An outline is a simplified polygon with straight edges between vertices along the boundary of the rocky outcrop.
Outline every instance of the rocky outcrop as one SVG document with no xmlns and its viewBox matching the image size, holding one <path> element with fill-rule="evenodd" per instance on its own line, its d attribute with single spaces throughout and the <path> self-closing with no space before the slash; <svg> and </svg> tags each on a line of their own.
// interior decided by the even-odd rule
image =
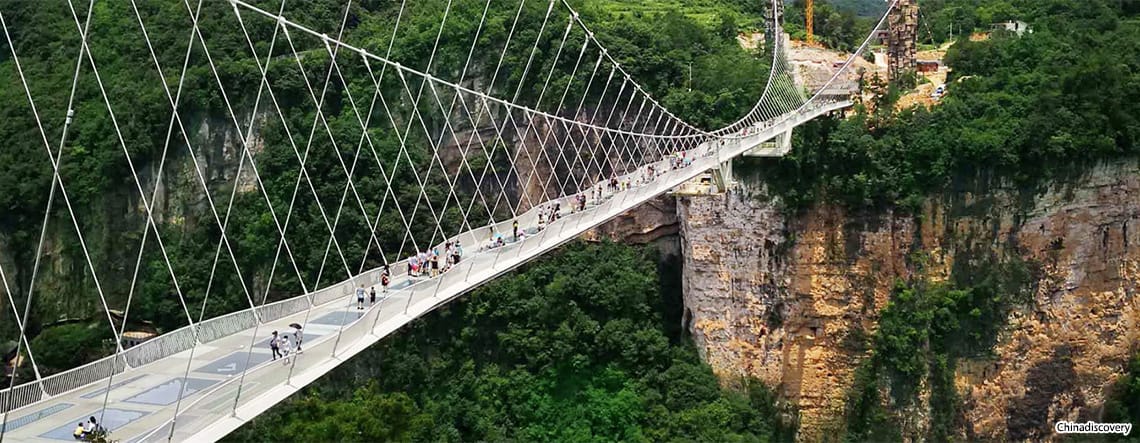
<svg viewBox="0 0 1140 443">
<path fill-rule="evenodd" d="M 571 130 L 565 125 L 535 114 L 527 118 L 515 110 L 510 117 L 486 114 L 469 120 L 465 114 L 453 116 L 461 129 L 477 123 L 480 129 L 445 132 L 438 150 L 440 164 L 459 189 L 472 194 L 476 190 L 492 204 L 502 194 L 501 217 L 509 217 L 508 204 L 518 212 L 523 212 L 546 201 L 583 191 L 583 187 L 612 176 L 629 162 L 629 153 L 646 147 L 636 145 L 644 142 L 623 140 L 604 132 Z M 577 121 L 598 123 L 606 117 L 585 107 L 574 117 Z"/>
<path fill-rule="evenodd" d="M 993 237 L 1016 243 L 1024 256 L 1041 264 L 1043 271 L 1032 305 L 1014 313 L 1009 320 L 1008 334 L 995 348 L 995 358 L 981 370 L 959 374 L 960 383 L 972 407 L 965 412 L 970 434 L 984 438 L 1040 439 L 1052 435 L 1052 423 L 1061 420 L 1080 421 L 1097 418 L 1109 383 L 1124 371 L 1140 337 L 1140 234 L 1134 229 L 1140 222 L 1140 170 L 1134 160 L 1119 164 L 1097 167 L 1076 183 L 1054 187 L 1037 197 L 1022 219 L 1012 216 L 960 223 L 952 229 L 956 232 L 990 230 Z M 1016 195 L 1006 192 L 995 193 L 996 207 L 1008 205 Z"/>
<path fill-rule="evenodd" d="M 233 126 L 231 120 L 220 118 L 187 119 L 186 124 L 196 130 L 190 135 L 196 157 L 189 156 L 185 143 L 176 135 L 169 145 L 166 161 L 160 172 L 158 160 L 137 164 L 140 184 L 148 199 L 154 197 L 152 204 L 155 222 L 165 230 L 179 231 L 195 223 L 214 224 L 202 182 L 206 182 L 215 203 L 223 208 L 235 183 L 239 193 L 256 191 L 257 181 L 248 159 L 242 164 L 244 134 Z M 116 308 L 126 304 L 142 234 L 147 221 L 147 213 L 133 177 L 121 177 L 122 186 L 114 191 L 94 196 L 90 205 L 74 207 L 103 292 L 110 306 Z M 61 203 L 56 201 L 57 216 L 48 224 L 40 272 L 37 276 L 32 314 L 33 321 L 46 324 L 60 318 L 87 318 L 102 311 L 90 270 L 80 250 L 74 228 Z M 7 277 L 21 315 L 33 264 L 34 249 L 19 252 L 5 233 L 0 233 L 0 263 L 8 273 Z M 246 145 L 254 157 L 263 151 L 265 143 L 260 128 L 277 115 L 264 108 L 254 119 L 255 127 Z M 0 287 L 0 322 L 14 322 L 4 287 Z M 152 234 L 148 248 L 156 248 Z M 250 122 L 249 114 L 240 117 L 241 121 Z"/>
<path fill-rule="evenodd" d="M 633 244 L 644 244 L 653 242 L 661 238 L 675 235 L 679 232 L 680 226 L 678 218 L 676 199 L 670 195 L 661 195 L 583 234 L 583 239 L 590 241 L 598 241 L 605 239 Z"/>
<path fill-rule="evenodd" d="M 797 215 L 785 214 L 765 196 L 735 194 L 681 198 L 678 203 L 684 252 L 686 321 L 703 356 L 723 378 L 752 375 L 771 385 L 798 407 L 801 441 L 817 441 L 842 428 L 846 397 L 855 369 L 867 355 L 866 338 L 875 331 L 878 314 L 889 298 L 894 281 L 920 272 L 929 279 L 947 278 L 958 260 L 1014 254 L 1041 267 L 1033 302 L 1011 313 L 990 358 L 958 362 L 956 383 L 964 408 L 962 437 L 993 439 L 1048 439 L 1053 421 L 1096 418 L 1112 379 L 1123 372 L 1140 330 L 1140 303 L 1135 296 L 1140 280 L 1140 235 L 1135 227 L 1140 217 L 1140 173 L 1134 160 L 1099 167 L 1080 178 L 1039 191 L 982 186 L 929 198 L 919 216 L 890 213 L 851 214 L 824 204 Z M 902 424 L 908 433 L 921 436 L 926 425 L 920 416 Z M 917 251 L 924 257 L 919 271 L 911 258 Z"/>
<path fill-rule="evenodd" d="M 801 219 L 789 219 L 772 203 L 737 193 L 717 196 L 684 198 L 679 202 L 685 262 L 684 281 L 687 323 L 704 358 L 722 377 L 755 376 L 774 388 L 800 410 L 801 441 L 819 441 L 825 431 L 841 425 L 847 387 L 865 351 L 848 343 L 873 326 L 876 315 L 888 299 L 894 275 L 906 272 L 904 262 L 910 239 L 911 222 L 888 216 L 881 220 L 850 219 L 837 209 L 821 207 Z"/>
</svg>

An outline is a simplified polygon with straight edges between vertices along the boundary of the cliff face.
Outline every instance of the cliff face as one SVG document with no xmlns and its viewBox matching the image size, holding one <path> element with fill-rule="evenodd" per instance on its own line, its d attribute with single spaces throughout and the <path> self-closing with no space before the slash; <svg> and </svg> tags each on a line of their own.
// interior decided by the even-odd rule
<svg viewBox="0 0 1140 443">
<path fill-rule="evenodd" d="M 604 238 L 620 241 L 624 243 L 641 244 L 649 243 L 665 237 L 677 236 L 680 228 L 677 209 L 676 199 L 669 195 L 663 195 L 648 201 L 634 210 L 624 213 L 613 219 L 583 234 L 583 238 L 588 241 L 598 241 Z"/>
<path fill-rule="evenodd" d="M 213 225 L 214 220 L 207 216 L 210 207 L 202 186 L 203 179 L 221 212 L 235 182 L 239 193 L 257 190 L 256 178 L 247 160 L 237 179 L 240 158 L 243 153 L 241 142 L 243 136 L 225 118 L 187 119 L 196 156 L 191 158 L 186 147 L 178 138 L 172 139 L 157 191 L 155 185 L 160 174 L 158 159 L 139 165 L 138 175 L 141 186 L 149 199 L 154 196 L 152 207 L 156 224 L 166 229 L 184 230 L 195 224 Z M 113 309 L 126 304 L 143 229 L 147 222 L 146 210 L 132 177 L 121 178 L 122 185 L 113 191 L 98 195 L 89 205 L 74 208 L 103 291 Z M 41 267 L 35 289 L 33 322 L 48 323 L 59 318 L 85 318 L 102 311 L 100 301 L 94 294 L 91 273 L 79 247 L 77 237 L 63 205 L 57 200 L 53 220 L 48 224 Z M 23 251 L 13 247 L 10 233 L 0 231 L 0 261 L 11 274 L 7 276 L 19 311 L 23 310 L 23 299 L 32 270 L 34 250 Z M 256 129 L 247 146 L 255 156 L 264 149 L 264 141 Z M 7 306 L 7 295 L 1 287 L 0 321 L 11 321 L 12 309 Z M 263 125 L 271 113 L 264 111 L 257 115 L 256 124 Z M 153 234 L 148 242 L 154 247 Z M 34 249 L 36 239 L 30 239 Z"/>
<path fill-rule="evenodd" d="M 678 203 L 683 241 L 686 322 L 705 358 L 721 376 L 754 375 L 777 389 L 799 409 L 800 441 L 819 441 L 842 430 L 845 404 L 855 370 L 867 356 L 866 338 L 875 332 L 879 310 L 888 302 L 893 282 L 918 274 L 934 280 L 948 278 L 955 262 L 979 257 L 1015 255 L 1039 267 L 1032 304 L 1017 307 L 1008 317 L 991 358 L 958 361 L 955 384 L 963 406 L 961 437 L 1003 439 L 1048 438 L 1054 421 L 1096 419 L 1111 381 L 1124 371 L 1140 330 L 1140 303 L 1135 296 L 1140 280 L 1140 237 L 1136 228 L 1140 214 L 1140 170 L 1134 160 L 1099 167 L 1079 179 L 1031 193 L 998 186 L 959 190 L 930 198 L 919 216 L 890 213 L 849 214 L 834 206 L 818 205 L 797 216 L 783 213 L 765 196 L 735 194 L 680 199 Z M 899 414 L 898 418 L 907 435 L 923 435 L 927 425 L 922 414 Z"/>
</svg>

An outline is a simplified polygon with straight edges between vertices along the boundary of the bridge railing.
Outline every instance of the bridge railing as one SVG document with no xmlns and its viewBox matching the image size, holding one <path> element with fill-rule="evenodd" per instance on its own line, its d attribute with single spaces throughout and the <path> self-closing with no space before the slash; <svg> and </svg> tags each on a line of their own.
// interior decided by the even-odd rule
<svg viewBox="0 0 1140 443">
<path fill-rule="evenodd" d="M 44 394 L 42 384 L 38 381 L 19 385 L 10 390 L 0 391 L 0 412 L 7 412 L 7 410 L 13 410 L 36 403 L 43 399 Z"/>
<path fill-rule="evenodd" d="M 46 394 L 53 396 L 67 392 L 77 387 L 88 385 L 124 371 L 127 367 L 125 359 L 120 355 L 97 360 L 94 364 L 61 373 L 56 376 L 43 379 L 43 386 Z"/>
<path fill-rule="evenodd" d="M 257 317 L 261 323 L 264 323 L 277 320 L 308 309 L 311 305 L 311 299 L 307 296 L 299 296 L 286 299 L 256 307 Z"/>
<path fill-rule="evenodd" d="M 189 325 L 166 333 L 126 350 L 123 354 L 128 364 L 132 367 L 140 367 L 174 354 L 191 348 L 194 343 L 194 331 Z"/>
<path fill-rule="evenodd" d="M 204 321 L 199 326 L 199 341 L 202 343 L 208 343 L 231 335 L 239 331 L 245 330 L 254 327 L 256 323 L 256 316 L 249 309 L 228 314 Z"/>
<path fill-rule="evenodd" d="M 471 276 L 484 279 L 521 262 L 519 257 L 527 257 L 575 236 L 582 226 L 592 226 L 608 218 L 634 202 L 643 200 L 670 188 L 672 184 L 692 175 L 692 168 L 673 169 L 668 158 L 652 164 L 659 173 L 648 182 L 638 183 L 647 172 L 644 166 L 622 177 L 637 185 L 622 192 L 611 192 L 606 186 L 605 197 L 601 202 L 591 201 L 586 212 L 571 212 L 574 195 L 556 200 L 562 203 L 563 217 L 529 236 L 527 241 L 510 243 L 492 250 L 482 250 L 478 238 L 490 239 L 491 232 L 510 233 L 513 219 L 469 231 L 452 238 L 459 238 L 465 242 L 468 252 L 458 266 L 434 279 L 418 279 L 409 287 L 391 294 L 392 298 L 382 298 L 377 308 L 361 312 L 361 317 L 347 324 L 336 334 L 327 334 L 305 343 L 304 355 L 327 355 L 338 356 L 376 341 L 367 338 L 370 334 L 378 340 L 377 328 L 382 317 L 390 318 L 412 309 L 414 314 L 429 311 L 467 290 Z M 263 312 L 263 322 L 273 321 L 271 317 L 283 318 L 285 312 L 297 313 L 308 308 L 309 301 L 319 305 L 350 297 L 357 284 L 371 285 L 379 282 L 381 269 L 373 269 L 349 280 L 328 286 L 308 295 L 270 304 Z M 743 137 L 725 144 L 705 143 L 686 153 L 698 169 L 714 167 L 719 159 L 712 159 L 723 150 L 730 153 L 747 143 L 758 143 L 775 132 L 784 131 L 802 119 L 788 118 Z M 327 358 L 302 358 L 295 361 L 290 371 L 282 371 L 279 365 L 268 364 L 250 368 L 247 376 L 267 385 L 286 382 L 287 378 L 299 373 L 311 378 L 310 370 L 331 363 Z M 229 411 L 203 411 L 193 406 L 224 389 L 232 389 L 236 379 L 231 379 L 213 388 L 191 402 L 186 413 L 179 415 L 179 423 L 210 423 L 229 415 Z M 214 319 L 220 323 L 244 322 L 246 329 L 253 326 L 253 318 L 249 310 Z M 536 226 L 538 207 L 518 215 L 520 227 Z M 192 438 L 196 427 L 185 425 L 176 429 L 176 437 Z M 257 392 L 241 396 L 238 407 L 260 400 Z M 206 341 L 213 338 L 212 326 L 203 321 L 201 336 Z M 406 274 L 406 261 L 392 264 L 392 274 Z M 486 267 L 490 259 L 494 265 Z M 471 269 L 478 263 L 480 269 Z M 294 301 L 303 298 L 305 303 Z M 544 210 L 549 215 L 549 205 Z M 450 294 L 447 299 L 440 294 Z"/>
</svg>

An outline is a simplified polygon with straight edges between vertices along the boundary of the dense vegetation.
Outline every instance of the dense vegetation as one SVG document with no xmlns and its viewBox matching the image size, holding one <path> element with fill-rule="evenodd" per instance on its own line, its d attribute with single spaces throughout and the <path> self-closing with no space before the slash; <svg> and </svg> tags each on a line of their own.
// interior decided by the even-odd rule
<svg viewBox="0 0 1140 443">
<path fill-rule="evenodd" d="M 897 419 L 887 411 L 900 411 L 917 404 L 921 386 L 929 393 L 928 412 L 930 419 L 929 441 L 950 441 L 961 427 L 960 406 L 954 381 L 956 363 L 959 359 L 985 357 L 990 353 L 998 332 L 1012 308 L 1026 304 L 1031 298 L 1032 267 L 1014 258 L 1000 264 L 993 259 L 979 263 L 957 264 L 949 282 L 929 282 L 921 275 L 912 282 L 897 282 L 890 301 L 881 312 L 877 330 L 869 340 L 854 336 L 849 342 L 854 346 L 869 346 L 871 353 L 858 370 L 848 399 L 845 440 L 850 441 L 898 441 L 903 438 Z M 889 410 L 881 395 L 884 390 L 890 393 Z M 921 270 L 923 258 L 920 253 L 915 264 Z"/>
<path fill-rule="evenodd" d="M 857 16 L 862 17 L 878 18 L 882 16 L 887 6 L 887 2 L 875 0 L 825 0 L 824 2 L 840 11 L 853 13 Z"/>
<path fill-rule="evenodd" d="M 65 371 L 101 357 L 112 350 L 114 341 L 111 331 L 102 324 L 90 324 L 85 322 L 62 325 L 46 329 L 32 340 L 30 346 L 39 366 L 42 376 Z"/>
<path fill-rule="evenodd" d="M 415 173 L 425 174 L 426 194 L 435 204 L 450 203 L 441 215 L 444 232 L 456 233 L 474 193 L 475 183 L 461 183 L 458 195 L 448 196 L 440 166 L 433 165 L 429 135 L 443 132 L 444 120 L 433 99 L 425 97 L 417 109 L 429 129 L 415 125 L 403 141 L 404 122 L 414 118 L 411 95 L 420 85 L 414 77 L 405 86 L 396 74 L 384 76 L 378 83 L 398 121 L 390 123 L 378 108 L 368 132 L 380 159 L 398 158 L 402 144 L 409 152 L 382 172 L 366 146 L 353 181 L 360 204 L 351 195 L 336 226 L 337 245 L 352 263 L 342 263 L 329 241 L 321 212 L 330 217 L 347 184 L 341 163 L 350 164 L 361 133 L 352 105 L 367 110 L 371 79 L 359 57 L 337 57 L 344 74 L 332 78 L 323 108 L 329 128 L 317 124 L 306 163 L 309 173 L 292 204 L 300 153 L 307 146 L 316 115 L 314 104 L 324 82 L 329 56 L 320 40 L 294 31 L 289 40 L 278 34 L 267 76 L 285 119 L 265 96 L 258 108 L 268 116 L 257 132 L 266 142 L 255 158 L 262 181 L 237 194 L 232 213 L 227 210 L 238 154 L 220 152 L 219 140 L 245 132 L 261 77 L 253 55 L 265 58 L 274 34 L 273 22 L 245 12 L 240 23 L 227 2 L 204 2 L 199 22 L 209 48 L 209 58 L 199 42 L 190 52 L 179 108 L 183 126 L 172 122 L 169 104 L 131 2 L 97 2 L 92 13 L 90 47 L 124 137 L 121 145 L 89 63 L 83 59 L 73 107 L 77 113 L 59 163 L 68 198 L 88 243 L 97 283 L 87 265 L 62 197 L 57 192 L 47 229 L 49 252 L 37 276 L 28 330 L 32 337 L 61 316 L 87 318 L 100 328 L 109 329 L 97 289 L 101 287 L 110 308 L 124 311 L 130 297 L 129 322 L 149 321 L 162 332 L 184 325 L 202 311 L 207 317 L 286 297 L 411 251 L 404 225 L 388 198 L 398 200 L 405 211 L 423 203 Z M 708 0 L 706 8 L 678 11 L 649 4 L 592 0 L 573 3 L 627 71 L 668 107 L 690 122 L 717 128 L 747 112 L 762 90 L 769 58 L 747 52 L 735 44 L 736 29 L 759 16 L 759 11 Z M 43 142 L 6 40 L 0 40 L 0 117 L 0 220 L 6 271 L 17 309 L 0 296 L 0 342 L 12 344 L 18 333 L 12 311 L 21 312 L 32 286 L 32 272 L 52 175 Z M 79 42 L 75 21 L 86 18 L 86 4 L 78 5 L 75 18 L 66 3 L 17 2 L 0 5 L 52 149 L 61 134 Z M 538 35 L 547 3 L 526 2 L 513 40 L 499 73 L 493 72 L 519 5 L 492 1 L 476 53 L 467 81 L 500 77 L 492 93 L 509 98 L 520 82 L 530 47 L 537 40 L 540 57 L 531 73 L 553 70 L 552 86 L 571 84 L 571 96 L 585 89 L 587 68 L 570 77 L 576 57 L 552 58 L 568 15 L 558 7 L 546 33 Z M 182 2 L 140 2 L 139 12 L 171 93 L 176 95 L 187 46 L 189 16 Z M 391 58 L 424 69 L 448 1 L 416 0 L 403 11 Z M 458 79 L 479 23 L 484 2 L 453 2 L 431 71 L 442 78 Z M 383 55 L 389 45 L 400 2 L 354 2 L 343 39 Z M 185 206 L 162 208 L 158 228 L 179 285 L 175 285 L 152 231 L 139 252 L 146 227 L 126 150 L 143 179 L 148 199 L 160 164 L 165 166 L 166 201 Z M 335 36 L 343 13 L 343 1 L 286 2 L 285 16 Z M 440 238 L 430 212 L 421 208 L 411 221 L 412 237 L 422 244 Z M 477 205 L 467 217 L 472 225 L 509 216 L 504 203 L 494 215 Z M 369 227 L 357 205 L 374 215 L 388 200 L 375 229 L 383 254 L 370 242 Z M 203 170 L 214 207 L 206 201 L 190 160 L 187 138 Z M 288 252 L 280 246 L 274 215 L 283 218 L 291 206 L 295 215 L 288 223 Z M 543 82 L 526 81 L 519 93 L 521 103 L 534 103 Z M 228 222 L 226 235 L 234 252 L 219 246 L 220 232 L 213 211 Z M 83 349 L 103 350 L 102 336 L 84 334 Z M 586 36 L 575 26 L 565 46 L 578 49 Z M 61 369 L 76 362 L 71 358 L 39 363 Z M 486 163 L 510 161 L 502 147 Z M 264 1 L 263 8 L 276 11 L 280 2 Z M 252 50 L 242 31 L 243 23 L 254 41 Z M 583 59 L 596 59 L 597 48 L 590 47 Z"/>
<path fill-rule="evenodd" d="M 820 120 L 804 126 L 797 134 L 799 149 L 773 164 L 759 161 L 762 173 L 794 208 L 819 200 L 837 201 L 856 208 L 895 205 L 912 208 L 928 193 L 943 189 L 961 179 L 970 180 L 995 175 L 1027 188 L 1072 174 L 1097 161 L 1140 154 L 1140 22 L 1137 8 L 1109 0 L 1037 0 L 986 2 L 1012 5 L 1034 31 L 1021 37 L 997 34 L 985 42 L 960 40 L 949 50 L 945 61 L 953 70 L 946 97 L 934 109 L 918 108 L 895 112 L 890 108 L 899 91 L 880 86 L 881 100 L 848 121 Z M 956 5 L 975 3 L 964 0 L 944 3 Z M 943 11 L 927 9 L 933 16 Z"/>
<path fill-rule="evenodd" d="M 736 390 L 723 390 L 708 366 L 702 363 L 680 328 L 680 265 L 675 261 L 660 265 L 652 250 L 610 244 L 590 245 L 578 243 L 496 281 L 430 315 L 364 353 L 232 435 L 232 441 L 682 441 L 730 442 L 790 440 L 792 434 L 771 392 L 758 382 L 741 379 Z"/>
<path fill-rule="evenodd" d="M 992 22 L 1013 19 L 1029 22 L 1033 32 L 1021 36 L 995 31 L 986 42 L 958 39 L 944 60 L 953 70 L 946 95 L 935 108 L 896 109 L 895 104 L 903 90 L 873 77 L 866 84 L 876 95 L 849 120 L 818 120 L 798 129 L 796 151 L 779 161 L 752 161 L 744 169 L 760 175 L 793 209 L 828 200 L 858 211 L 886 207 L 915 209 L 932 193 L 973 185 L 981 193 L 991 184 L 1006 181 L 1029 192 L 1051 180 L 1067 179 L 1097 162 L 1140 155 L 1140 9 L 1130 2 L 1057 0 L 1013 1 L 934 0 L 923 2 L 921 23 L 931 23 L 932 34 L 922 29 L 919 38 L 932 43 L 946 40 L 951 21 L 957 29 L 988 31 Z M 953 381 L 959 359 L 986 357 L 1010 309 L 1028 302 L 1025 283 L 1033 280 L 1030 266 L 1014 259 L 992 260 L 956 271 L 948 283 L 932 283 L 919 274 L 912 281 L 900 282 L 881 316 L 877 331 L 869 337 L 849 336 L 849 345 L 870 351 L 871 357 L 860 366 L 848 400 L 844 429 L 847 441 L 896 441 L 902 438 L 897 413 L 921 408 L 930 419 L 929 441 L 952 441 L 963 427 L 961 407 Z M 1135 420 L 1135 379 L 1129 376 L 1117 383 L 1115 398 L 1106 404 L 1105 415 L 1117 421 Z M 1040 423 L 1019 423 L 1018 410 L 1011 410 L 1010 438 L 1029 438 Z"/>
<path fill-rule="evenodd" d="M 1127 373 L 1118 379 L 1109 391 L 1110 395 L 1104 406 L 1104 422 L 1127 423 L 1140 423 L 1140 354 L 1137 354 L 1129 364 Z"/>
<path fill-rule="evenodd" d="M 854 51 L 864 40 L 882 15 L 883 4 L 878 4 L 879 12 L 872 16 L 859 14 L 875 7 L 856 7 L 851 3 L 833 6 L 831 2 L 824 0 L 815 0 L 814 5 L 814 19 L 813 30 L 816 41 L 826 47 L 841 51 Z M 806 40 L 806 0 L 795 0 L 786 5 L 784 25 L 785 30 L 796 40 Z"/>
</svg>

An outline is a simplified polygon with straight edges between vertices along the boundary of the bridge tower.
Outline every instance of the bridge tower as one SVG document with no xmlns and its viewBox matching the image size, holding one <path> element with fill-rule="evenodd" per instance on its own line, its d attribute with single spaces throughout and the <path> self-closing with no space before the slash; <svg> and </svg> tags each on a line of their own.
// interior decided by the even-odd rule
<svg viewBox="0 0 1140 443">
<path fill-rule="evenodd" d="M 916 61 L 915 57 L 918 14 L 918 7 L 915 0 L 898 0 L 896 6 L 889 11 L 888 23 L 889 27 L 888 36 L 888 79 L 893 82 L 899 80 L 906 75 L 912 75 L 916 67 Z"/>
<path fill-rule="evenodd" d="M 775 11 L 769 11 L 765 18 L 766 23 L 765 32 L 765 42 L 772 42 L 782 34 L 782 30 L 784 3 L 783 1 L 779 1 L 774 4 Z M 767 8 L 772 9 L 771 5 Z"/>
</svg>

